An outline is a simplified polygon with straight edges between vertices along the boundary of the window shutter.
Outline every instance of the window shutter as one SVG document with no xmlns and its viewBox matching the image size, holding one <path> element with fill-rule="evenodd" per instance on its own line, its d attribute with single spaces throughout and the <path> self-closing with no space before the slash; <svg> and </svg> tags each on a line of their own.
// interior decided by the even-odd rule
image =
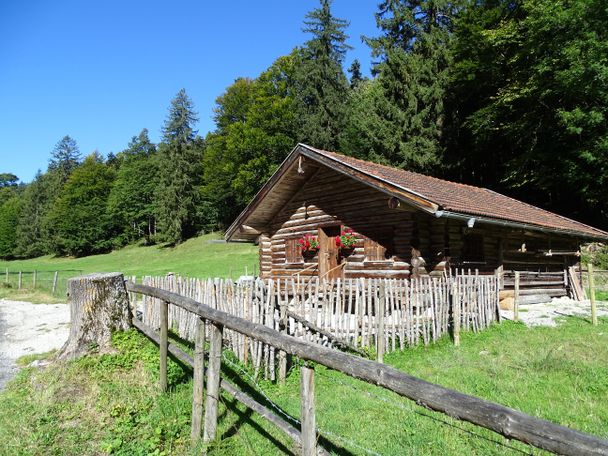
<svg viewBox="0 0 608 456">
<path fill-rule="evenodd" d="M 300 248 L 298 244 L 298 239 L 292 238 L 294 239 L 286 239 L 286 259 L 287 263 L 297 263 L 302 261 L 302 256 Z"/>
<path fill-rule="evenodd" d="M 364 244 L 365 261 L 382 261 L 386 259 L 385 254 L 386 256 L 386 247 L 375 241 L 371 239 L 365 239 Z"/>
</svg>

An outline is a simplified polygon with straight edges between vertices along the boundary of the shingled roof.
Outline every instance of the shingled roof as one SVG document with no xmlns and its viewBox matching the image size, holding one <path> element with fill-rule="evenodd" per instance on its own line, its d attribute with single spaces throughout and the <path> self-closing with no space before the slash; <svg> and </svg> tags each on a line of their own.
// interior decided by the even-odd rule
<svg viewBox="0 0 608 456">
<path fill-rule="evenodd" d="M 273 184 L 273 178 L 286 168 L 292 166 L 296 155 L 304 156 L 364 182 L 387 193 L 396 192 L 395 196 L 402 199 L 404 197 L 419 208 L 437 216 L 447 213 L 458 215 L 474 217 L 481 222 L 511 222 L 530 229 L 549 230 L 591 239 L 608 240 L 608 233 L 604 231 L 537 207 L 485 188 L 462 184 L 358 159 L 337 153 L 321 150 L 299 143 L 279 169 L 225 234 L 227 238 L 231 237 L 238 225 L 245 224 L 247 215 L 269 190 L 268 186 Z"/>
</svg>

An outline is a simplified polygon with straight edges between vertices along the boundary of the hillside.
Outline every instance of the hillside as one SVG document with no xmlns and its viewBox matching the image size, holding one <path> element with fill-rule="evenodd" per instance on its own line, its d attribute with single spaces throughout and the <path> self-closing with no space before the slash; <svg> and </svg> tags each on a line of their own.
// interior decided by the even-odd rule
<svg viewBox="0 0 608 456">
<path fill-rule="evenodd" d="M 235 243 L 224 243 L 220 234 L 207 234 L 189 240 L 173 248 L 158 246 L 130 246 L 106 254 L 89 256 L 78 258 L 66 258 L 47 256 L 26 260 L 0 261 L 0 270 L 4 273 L 7 267 L 11 274 L 10 279 L 14 289 L 18 270 L 24 272 L 23 280 L 24 288 L 31 288 L 32 272 L 38 270 L 38 288 L 49 288 L 53 272 L 60 271 L 60 280 L 62 285 L 68 277 L 95 272 L 107 272 L 118 271 L 128 275 L 163 275 L 169 272 L 192 277 L 237 277 L 245 273 L 245 267 L 250 274 L 257 266 L 257 247 L 251 244 Z"/>
</svg>

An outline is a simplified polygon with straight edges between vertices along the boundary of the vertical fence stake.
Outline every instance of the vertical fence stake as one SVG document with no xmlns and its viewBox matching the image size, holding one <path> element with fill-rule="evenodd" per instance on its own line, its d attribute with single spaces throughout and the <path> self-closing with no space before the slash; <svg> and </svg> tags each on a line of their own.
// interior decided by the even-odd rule
<svg viewBox="0 0 608 456">
<path fill-rule="evenodd" d="M 384 317 L 386 305 L 386 285 L 384 281 L 381 281 L 379 285 L 379 294 L 378 305 L 376 310 L 377 314 L 378 323 L 377 327 L 376 340 L 377 357 L 376 361 L 380 363 L 384 363 L 383 359 L 385 351 L 385 340 L 384 333 L 385 327 Z"/>
<path fill-rule="evenodd" d="M 284 384 L 286 380 L 287 368 L 287 353 L 281 350 L 279 352 L 279 383 Z M 287 334 L 287 315 L 286 302 L 281 299 L 280 308 L 280 328 L 283 333 Z"/>
<path fill-rule="evenodd" d="M 37 279 L 37 270 L 34 270 L 33 275 L 33 289 L 36 289 Z"/>
<path fill-rule="evenodd" d="M 192 419 L 191 436 L 192 440 L 200 439 L 202 427 L 203 401 L 204 391 L 204 355 L 205 333 L 205 324 L 203 319 L 198 316 L 196 323 L 196 327 L 193 375 L 193 396 Z"/>
<path fill-rule="evenodd" d="M 207 373 L 207 393 L 205 405 L 205 411 L 203 439 L 206 443 L 216 438 L 218 409 L 221 361 L 222 351 L 222 340 L 223 326 L 211 322 L 210 327 L 210 340 L 209 357 Z"/>
<path fill-rule="evenodd" d="M 314 368 L 305 364 L 301 368 L 301 429 L 302 451 L 302 456 L 317 456 L 317 451 L 316 445 L 317 441 L 316 434 L 314 378 Z"/>
<path fill-rule="evenodd" d="M 19 271 L 18 280 L 18 289 L 21 289 L 22 287 L 22 271 Z"/>
<path fill-rule="evenodd" d="M 58 271 L 55 271 L 53 281 L 52 289 L 52 293 L 53 295 L 56 293 L 58 277 Z"/>
<path fill-rule="evenodd" d="M 592 263 L 588 263 L 587 267 L 588 267 L 589 291 L 590 296 L 591 310 L 592 323 L 595 327 L 598 324 L 596 310 L 595 284 L 594 279 L 594 272 Z"/>
<path fill-rule="evenodd" d="M 453 341 L 455 346 L 460 346 L 460 335 L 461 317 L 461 313 L 460 298 L 459 293 L 458 286 L 455 280 L 452 287 L 452 308 L 453 330 Z"/>
<path fill-rule="evenodd" d="M 8 267 L 6 268 L 5 283 L 7 283 L 8 285 L 9 281 L 9 269 Z"/>
<path fill-rule="evenodd" d="M 161 391 L 165 392 L 167 389 L 167 363 L 168 341 L 168 302 L 164 301 L 161 301 L 160 306 L 160 386 Z"/>
<path fill-rule="evenodd" d="M 519 321 L 519 302 L 520 298 L 519 294 L 520 284 L 520 272 L 515 270 L 514 296 L 513 310 L 514 312 L 514 321 Z"/>
</svg>

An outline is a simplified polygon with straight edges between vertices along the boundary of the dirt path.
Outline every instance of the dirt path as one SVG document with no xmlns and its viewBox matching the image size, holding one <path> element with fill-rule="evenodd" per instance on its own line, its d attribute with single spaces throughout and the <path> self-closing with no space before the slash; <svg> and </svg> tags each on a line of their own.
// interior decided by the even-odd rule
<svg viewBox="0 0 608 456">
<path fill-rule="evenodd" d="M 0 300 L 0 391 L 17 372 L 16 360 L 23 355 L 41 353 L 60 348 L 68 338 L 70 316 L 68 304 L 32 304 L 27 302 Z"/>
<path fill-rule="evenodd" d="M 540 304 L 520 305 L 519 319 L 528 326 L 556 326 L 559 318 L 567 316 L 573 316 L 591 319 L 591 310 L 590 302 L 588 300 L 580 302 L 565 297 L 563 298 L 554 298 L 551 302 Z M 604 301 L 597 301 L 597 316 L 608 316 L 608 302 Z M 508 319 L 513 319 L 513 312 L 509 311 L 501 310 L 501 315 Z"/>
</svg>

